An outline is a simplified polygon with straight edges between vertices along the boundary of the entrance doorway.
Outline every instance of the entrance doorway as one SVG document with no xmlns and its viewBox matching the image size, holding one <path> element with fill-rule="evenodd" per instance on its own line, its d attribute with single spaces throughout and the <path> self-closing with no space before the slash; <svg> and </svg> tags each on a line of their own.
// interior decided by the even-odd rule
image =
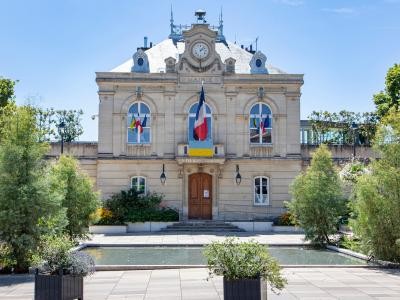
<svg viewBox="0 0 400 300">
<path fill-rule="evenodd" d="M 197 173 L 189 175 L 189 203 L 188 215 L 189 219 L 204 219 L 208 220 L 212 219 L 212 176 L 208 174 L 204 173 Z"/>
</svg>

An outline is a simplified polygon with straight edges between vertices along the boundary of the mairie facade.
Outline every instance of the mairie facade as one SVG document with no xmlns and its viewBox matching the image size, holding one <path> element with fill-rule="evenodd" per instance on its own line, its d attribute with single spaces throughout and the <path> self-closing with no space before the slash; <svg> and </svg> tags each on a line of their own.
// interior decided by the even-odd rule
<svg viewBox="0 0 400 300">
<path fill-rule="evenodd" d="M 270 219 L 285 212 L 284 202 L 290 200 L 289 186 L 302 169 L 300 137 L 300 103 L 303 75 L 286 73 L 268 64 L 264 53 L 226 41 L 223 33 L 222 18 L 218 27 L 210 26 L 205 20 L 205 12 L 196 11 L 196 23 L 185 27 L 174 25 L 171 17 L 171 32 L 168 38 L 158 44 L 138 48 L 132 59 L 110 71 L 96 73 L 99 98 L 99 110 L 98 114 L 99 130 L 98 143 L 80 157 L 83 168 L 89 171 L 104 199 L 121 190 L 133 187 L 142 192 L 156 192 L 164 195 L 164 204 L 179 209 L 181 219 L 246 220 Z M 198 142 L 192 135 L 202 85 L 205 92 L 206 116 L 208 128 L 207 140 Z"/>
</svg>

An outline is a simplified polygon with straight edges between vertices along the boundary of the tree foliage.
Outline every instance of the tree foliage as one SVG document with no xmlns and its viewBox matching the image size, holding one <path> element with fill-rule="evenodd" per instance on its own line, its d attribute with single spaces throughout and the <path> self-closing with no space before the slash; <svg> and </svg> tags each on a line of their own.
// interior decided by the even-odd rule
<svg viewBox="0 0 400 300">
<path fill-rule="evenodd" d="M 309 141 L 313 144 L 320 144 L 324 143 L 331 144 L 353 144 L 353 141 L 355 132 L 351 129 L 352 123 L 356 123 L 358 126 L 356 136 L 356 143 L 369 145 L 372 141 L 375 134 L 377 122 L 377 117 L 375 113 L 368 112 L 358 113 L 343 110 L 337 113 L 335 112 L 332 113 L 327 111 L 313 111 L 309 117 L 313 133 L 313 140 Z"/>
<path fill-rule="evenodd" d="M 62 121 L 65 125 L 64 138 L 64 142 L 71 142 L 77 140 L 83 133 L 83 128 L 81 122 L 81 117 L 83 114 L 83 110 L 54 110 L 53 108 L 47 109 L 35 108 L 37 117 L 37 125 L 41 132 L 43 141 L 58 140 L 62 140 L 58 129 L 58 127 Z"/>
<path fill-rule="evenodd" d="M 102 208 L 97 211 L 98 219 L 97 224 L 105 225 L 116 224 L 124 224 L 128 222 L 165 221 L 179 221 L 179 213 L 174 209 L 162 206 L 162 196 L 155 193 L 151 193 L 146 195 L 140 194 L 132 187 L 129 191 L 122 191 L 113 195 L 110 199 L 104 201 Z"/>
<path fill-rule="evenodd" d="M 273 291 L 278 290 L 282 290 L 287 282 L 281 273 L 281 268 L 276 259 L 271 256 L 266 246 L 251 240 L 246 242 L 240 242 L 234 238 L 228 238 L 223 241 L 215 241 L 205 247 L 204 252 L 207 262 L 210 278 L 213 274 L 223 276 L 228 280 L 251 279 L 256 279 L 261 278 L 267 282 L 271 287 Z"/>
<path fill-rule="evenodd" d="M 86 230 L 91 220 L 91 216 L 96 210 L 99 204 L 99 197 L 98 193 L 94 191 L 92 181 L 87 174 L 80 169 L 77 160 L 69 156 L 61 156 L 55 165 L 53 165 L 51 172 L 54 177 L 52 189 L 62 192 L 62 205 L 66 210 L 66 214 L 68 222 L 67 226 L 65 228 L 65 232 L 73 239 L 81 238 L 86 236 Z"/>
<path fill-rule="evenodd" d="M 41 235 L 47 232 L 49 223 L 55 222 L 54 216 L 58 221 L 62 221 L 61 199 L 59 194 L 49 188 L 48 169 L 43 158 L 48 150 L 48 144 L 38 142 L 40 133 L 35 124 L 35 114 L 31 107 L 17 107 L 12 114 L 5 117 L 3 137 L 0 144 L 0 240 L 6 244 L 12 253 L 10 259 L 18 270 L 27 270 L 30 260 L 36 249 Z"/>
<path fill-rule="evenodd" d="M 400 112 L 396 112 L 392 107 L 393 112 L 390 113 L 384 118 L 382 126 L 378 130 L 375 147 L 382 157 L 371 164 L 371 172 L 364 175 L 358 180 L 355 190 L 355 204 L 354 204 L 356 219 L 351 222 L 356 233 L 360 238 L 364 251 L 377 258 L 396 262 L 400 263 L 400 150 Z"/>
<path fill-rule="evenodd" d="M 394 111 L 395 110 L 399 111 L 400 107 L 400 64 L 394 64 L 394 66 L 389 69 L 386 76 L 385 85 L 385 90 L 378 93 L 373 96 L 373 98 L 376 108 L 377 115 L 381 118 L 385 117 L 393 107 Z"/>
<path fill-rule="evenodd" d="M 320 145 L 318 149 L 313 154 L 311 164 L 304 173 L 297 176 L 291 187 L 292 201 L 288 203 L 289 210 L 293 215 L 298 224 L 304 229 L 306 238 L 317 244 L 321 244 L 330 243 L 329 236 L 336 232 L 339 219 L 344 210 L 344 204 L 339 176 L 333 165 L 331 154 L 326 145 Z"/>
<path fill-rule="evenodd" d="M 16 81 L 14 81 L 10 79 L 0 77 L 0 108 L 5 106 L 14 100 L 14 88 Z"/>
</svg>

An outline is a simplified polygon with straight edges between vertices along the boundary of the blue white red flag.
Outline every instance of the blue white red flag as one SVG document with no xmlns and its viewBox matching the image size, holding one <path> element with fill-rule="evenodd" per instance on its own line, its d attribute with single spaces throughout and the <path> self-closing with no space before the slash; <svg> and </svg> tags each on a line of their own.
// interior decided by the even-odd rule
<svg viewBox="0 0 400 300">
<path fill-rule="evenodd" d="M 204 141 L 207 137 L 208 129 L 206 115 L 206 109 L 205 100 L 204 89 L 202 85 L 202 87 L 198 105 L 196 115 L 194 126 L 193 135 L 194 139 L 198 141 Z"/>
</svg>

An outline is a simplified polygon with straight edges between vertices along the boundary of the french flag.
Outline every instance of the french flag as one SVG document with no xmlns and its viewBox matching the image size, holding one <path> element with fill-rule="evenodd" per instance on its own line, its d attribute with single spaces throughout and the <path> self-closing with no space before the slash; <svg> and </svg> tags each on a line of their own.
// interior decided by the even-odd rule
<svg viewBox="0 0 400 300">
<path fill-rule="evenodd" d="M 195 140 L 200 141 L 204 141 L 207 137 L 208 129 L 206 117 L 206 113 L 205 98 L 203 86 L 202 87 L 199 102 L 197 109 L 195 121 L 194 126 L 193 136 Z"/>
</svg>

